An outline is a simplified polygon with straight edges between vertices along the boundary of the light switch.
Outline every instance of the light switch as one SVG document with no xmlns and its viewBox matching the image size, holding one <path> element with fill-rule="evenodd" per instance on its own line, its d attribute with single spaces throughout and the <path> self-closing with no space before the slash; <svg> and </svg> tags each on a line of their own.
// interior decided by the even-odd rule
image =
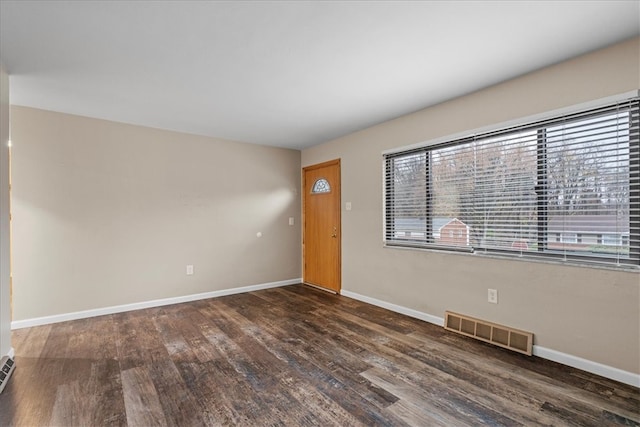
<svg viewBox="0 0 640 427">
<path fill-rule="evenodd" d="M 289 225 L 292 226 L 295 224 L 295 220 L 294 217 L 289 217 Z"/>
<path fill-rule="evenodd" d="M 352 203 L 351 202 L 347 202 L 346 201 L 345 206 L 346 211 L 351 211 L 352 207 Z"/>
</svg>

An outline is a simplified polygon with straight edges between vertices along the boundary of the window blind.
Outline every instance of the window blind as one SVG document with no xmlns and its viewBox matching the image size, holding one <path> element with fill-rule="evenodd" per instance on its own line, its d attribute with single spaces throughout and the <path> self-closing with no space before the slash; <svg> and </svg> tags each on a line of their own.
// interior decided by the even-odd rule
<svg viewBox="0 0 640 427">
<path fill-rule="evenodd" d="M 547 120 L 494 131 L 402 152 L 385 155 L 385 244 L 392 246 L 431 247 L 452 250 L 499 253 L 518 256 L 537 256 L 638 266 L 640 254 L 640 189 L 639 106 L 637 98 Z"/>
</svg>

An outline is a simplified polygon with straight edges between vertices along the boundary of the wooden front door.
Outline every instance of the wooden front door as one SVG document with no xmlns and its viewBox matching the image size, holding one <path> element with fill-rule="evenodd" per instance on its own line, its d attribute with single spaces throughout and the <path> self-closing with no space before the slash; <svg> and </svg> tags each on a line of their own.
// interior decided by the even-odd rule
<svg viewBox="0 0 640 427">
<path fill-rule="evenodd" d="M 303 205 L 304 220 L 303 235 L 303 279 L 305 283 L 315 285 L 339 293 L 341 288 L 341 214 L 340 177 L 340 159 L 303 168 L 303 186 L 304 190 Z"/>
</svg>

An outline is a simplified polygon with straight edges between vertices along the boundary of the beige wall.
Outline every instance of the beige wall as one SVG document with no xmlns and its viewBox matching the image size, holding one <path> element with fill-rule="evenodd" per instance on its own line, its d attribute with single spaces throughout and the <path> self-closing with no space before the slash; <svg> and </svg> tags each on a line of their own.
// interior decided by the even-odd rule
<svg viewBox="0 0 640 427">
<path fill-rule="evenodd" d="M 3 67 L 0 65 L 0 357 L 7 355 L 11 348 L 11 335 L 10 331 L 11 321 L 10 278 L 10 270 L 9 209 L 9 153 L 8 142 L 10 137 L 9 126 L 10 121 L 9 94 L 9 78 Z"/>
<path fill-rule="evenodd" d="M 638 273 L 509 260 L 490 259 L 472 255 L 383 248 L 382 151 L 458 133 L 630 91 L 640 88 L 640 39 L 635 39 L 571 60 L 469 95 L 361 131 L 305 150 L 302 154 L 302 167 L 336 158 L 342 158 L 343 242 L 343 289 L 443 318 L 444 310 L 451 310 L 534 332 L 536 345 L 635 373 L 640 373 L 640 277 Z M 499 305 L 487 303 L 487 288 L 496 288 L 499 292 Z M 344 204 L 352 201 L 352 211 L 344 211 Z"/>
<path fill-rule="evenodd" d="M 22 107 L 11 106 L 12 125 L 14 321 L 200 293 L 299 278 L 301 273 L 300 248 L 300 151 L 245 144 Z M 195 265 L 195 275 L 186 276 L 186 264 Z M 288 217 L 295 217 L 295 226 L 288 226 Z"/>
</svg>

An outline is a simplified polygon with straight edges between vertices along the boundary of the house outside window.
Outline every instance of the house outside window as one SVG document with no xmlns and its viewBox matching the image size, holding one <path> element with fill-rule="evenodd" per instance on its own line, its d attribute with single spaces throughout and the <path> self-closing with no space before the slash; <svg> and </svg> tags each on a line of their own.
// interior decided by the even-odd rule
<svg viewBox="0 0 640 427">
<path fill-rule="evenodd" d="M 614 246 L 620 245 L 622 241 L 622 236 L 618 234 L 605 234 L 603 235 L 602 236 L 602 243 L 603 245 Z"/>
</svg>

